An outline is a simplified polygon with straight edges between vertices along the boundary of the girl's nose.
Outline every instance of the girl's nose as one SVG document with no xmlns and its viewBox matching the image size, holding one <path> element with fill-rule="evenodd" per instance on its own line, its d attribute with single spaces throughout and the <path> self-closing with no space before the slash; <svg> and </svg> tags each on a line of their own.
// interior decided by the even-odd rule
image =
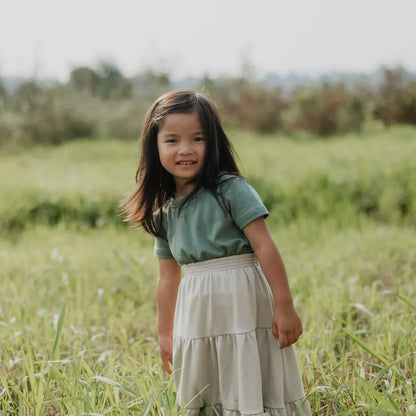
<svg viewBox="0 0 416 416">
<path fill-rule="evenodd" d="M 189 143 L 183 142 L 185 143 L 181 143 L 181 145 L 179 151 L 180 154 L 187 154 L 192 153 L 192 145 Z"/>
</svg>

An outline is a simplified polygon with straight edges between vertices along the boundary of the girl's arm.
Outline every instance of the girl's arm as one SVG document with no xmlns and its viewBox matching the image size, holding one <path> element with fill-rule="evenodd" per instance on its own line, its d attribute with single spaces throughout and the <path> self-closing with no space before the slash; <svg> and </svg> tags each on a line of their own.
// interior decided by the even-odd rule
<svg viewBox="0 0 416 416">
<path fill-rule="evenodd" d="M 279 339 L 281 348 L 283 348 L 297 341 L 302 332 L 302 325 L 294 307 L 286 273 L 282 259 L 263 218 L 258 218 L 245 227 L 243 231 L 248 239 L 258 259 L 271 288 L 275 303 L 275 307 L 273 319 L 273 332 L 275 337 Z"/>
<path fill-rule="evenodd" d="M 161 357 L 165 368 L 171 374 L 170 364 L 172 363 L 172 340 L 173 320 L 176 302 L 178 287 L 181 277 L 181 271 L 180 267 L 174 259 L 159 259 L 159 275 L 156 290 L 157 316 L 157 325 Z"/>
</svg>

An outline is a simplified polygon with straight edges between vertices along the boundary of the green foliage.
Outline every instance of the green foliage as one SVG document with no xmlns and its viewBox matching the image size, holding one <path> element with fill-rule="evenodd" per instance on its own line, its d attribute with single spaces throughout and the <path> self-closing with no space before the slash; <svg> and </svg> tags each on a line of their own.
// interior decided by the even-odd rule
<svg viewBox="0 0 416 416">
<path fill-rule="evenodd" d="M 155 290 L 157 262 L 153 256 L 153 240 L 143 233 L 122 226 L 116 210 L 118 202 L 132 185 L 137 157 L 135 146 L 130 143 L 96 139 L 92 141 L 72 141 L 59 147 L 39 146 L 0 154 L 0 278 L 4 295 L 0 298 L 0 413 L 11 415 L 98 414 L 143 415 L 184 415 L 176 410 L 173 380 L 163 371 L 159 356 L 156 328 Z M 415 214 L 416 188 L 414 176 L 416 144 L 414 128 L 394 127 L 387 132 L 345 136 L 337 140 L 297 140 L 274 136 L 260 137 L 233 130 L 230 135 L 241 157 L 243 170 L 270 208 L 269 227 L 285 261 L 296 306 L 303 320 L 304 332 L 296 347 L 306 392 L 316 415 L 413 415 L 416 396 L 415 335 L 415 283 L 416 265 Z"/>
<path fill-rule="evenodd" d="M 23 113 L 28 112 L 36 108 L 37 102 L 40 98 L 43 92 L 44 88 L 35 81 L 33 80 L 28 80 L 23 82 L 19 85 L 14 93 L 11 98 L 11 106 L 12 110 L 16 110 Z"/>
<path fill-rule="evenodd" d="M 70 85 L 75 89 L 81 91 L 85 91 L 89 93 L 94 96 L 97 95 L 98 90 L 99 78 L 97 73 L 92 69 L 88 67 L 82 66 L 84 67 L 78 67 L 73 69 L 70 74 Z"/>
<path fill-rule="evenodd" d="M 46 86 L 34 80 L 29 80 L 20 84 L 13 93 L 2 96 L 0 87 L 0 111 L 0 133 L 0 147 L 4 147 L 34 144 L 58 144 L 78 138 L 105 137 L 124 139 L 134 139 L 139 136 L 143 118 L 148 107 L 154 99 L 154 94 L 165 92 L 169 87 L 169 77 L 165 74 L 158 74 L 147 71 L 131 80 L 124 77 L 120 70 L 114 64 L 103 62 L 95 69 L 84 67 L 73 68 L 68 84 Z"/>
<path fill-rule="evenodd" d="M 23 113 L 23 120 L 21 126 L 21 130 L 22 140 L 27 140 L 34 143 L 46 143 L 57 144 L 79 137 L 87 137 L 92 135 L 93 130 L 93 126 L 85 121 L 74 109 L 67 105 L 66 101 L 60 100 L 49 91 L 44 91 L 38 98 L 35 104 L 30 110 Z"/>
<path fill-rule="evenodd" d="M 289 139 L 272 137 L 260 139 L 236 131 L 231 133 L 241 150 L 243 159 L 252 161 L 247 174 L 271 211 L 278 213 L 272 217 L 279 225 L 295 222 L 306 216 L 322 220 L 331 218 L 335 221 L 348 222 L 353 218 L 368 217 L 382 223 L 416 225 L 416 161 L 412 156 L 416 151 L 416 143 L 412 138 L 415 133 L 414 129 L 395 129 L 393 141 L 389 134 L 377 132 L 363 140 L 361 136 L 351 136 L 335 141 L 318 140 L 314 142 L 293 142 Z M 123 196 L 123 188 L 118 184 L 134 177 L 136 154 L 128 154 L 132 144 L 120 144 L 116 146 L 112 141 L 98 141 L 82 144 L 78 142 L 58 148 L 45 159 L 40 147 L 34 154 L 11 155 L 3 159 L 0 171 L 3 200 L 0 204 L 0 230 L 21 230 L 33 223 L 56 225 L 60 223 L 76 224 L 80 227 L 101 227 L 107 224 L 122 226 L 118 205 Z M 93 168 L 89 165 L 97 151 L 102 164 Z M 130 163 L 130 172 L 126 168 L 126 160 Z M 275 164 L 280 166 L 277 177 Z M 20 179 L 23 173 L 26 179 L 23 183 Z M 50 182 L 50 178 L 56 178 L 57 182 Z M 23 166 L 22 173 L 18 167 Z"/>
<path fill-rule="evenodd" d="M 75 68 L 71 71 L 69 85 L 75 89 L 75 90 L 90 94 L 91 96 L 100 98 L 104 100 L 115 99 L 129 99 L 132 95 L 132 82 L 123 76 L 123 75 L 116 65 L 110 62 L 101 62 L 96 70 L 84 66 Z"/>
<path fill-rule="evenodd" d="M 403 68 L 390 69 L 385 68 L 383 72 L 383 82 L 380 88 L 379 92 L 375 98 L 374 113 L 375 117 L 383 121 L 386 126 L 399 123 L 416 124 L 416 81 L 409 81 L 406 77 Z"/>
<path fill-rule="evenodd" d="M 280 131 L 295 134 L 302 131 L 314 136 L 331 137 L 351 132 L 358 132 L 374 119 L 380 120 L 387 126 L 398 123 L 415 125 L 416 115 L 416 81 L 402 69 L 385 69 L 383 85 L 374 89 L 364 77 L 353 86 L 338 82 L 302 85 L 294 90 L 284 90 L 285 86 L 271 86 L 253 79 L 248 68 L 246 77 L 241 78 L 223 77 L 216 79 L 205 77 L 195 82 L 195 87 L 208 93 L 217 105 L 221 116 L 227 127 L 244 129 L 265 134 Z M 115 63 L 102 61 L 94 68 L 80 66 L 71 71 L 68 83 L 46 86 L 34 80 L 29 80 L 20 84 L 15 91 L 9 93 L 0 86 L 0 146 L 40 143 L 58 144 L 76 138 L 85 138 L 98 136 L 125 139 L 135 138 L 139 136 L 145 112 L 156 97 L 174 88 L 168 73 L 147 69 L 130 78 L 125 77 Z"/>
<path fill-rule="evenodd" d="M 0 77 L 0 111 L 4 111 L 5 109 L 6 104 L 7 96 L 8 95 L 2 79 Z"/>
<path fill-rule="evenodd" d="M 344 133 L 358 131 L 360 130 L 365 118 L 366 106 L 364 98 L 357 91 L 348 91 L 344 84 L 337 84 L 333 85 L 326 84 L 316 87 L 300 87 L 293 93 L 290 108 L 287 115 L 287 123 L 290 128 L 305 130 L 315 135 L 322 136 L 327 136 Z"/>
<path fill-rule="evenodd" d="M 254 177 L 253 182 L 260 191 L 265 196 L 265 200 L 269 207 L 279 213 L 279 222 L 284 223 L 293 221 L 306 214 L 322 219 L 330 217 L 335 212 L 339 215 L 343 213 L 368 216 L 378 221 L 383 222 L 416 225 L 416 205 L 415 182 L 411 178 L 416 166 L 411 165 L 398 168 L 393 172 L 378 171 L 373 177 L 363 178 L 356 177 L 347 182 L 342 178 L 336 177 L 330 172 L 309 178 L 296 185 L 286 189 L 276 189 L 276 185 L 271 183 L 266 184 L 261 178 Z"/>
<path fill-rule="evenodd" d="M 11 99 L 11 109 L 17 110 L 12 118 L 13 112 L 3 114 L 0 118 L 0 145 L 41 143 L 58 144 L 75 138 L 91 136 L 93 129 L 93 125 L 82 115 L 74 104 L 67 98 L 61 95 L 57 89 L 42 87 L 33 81 L 29 81 L 20 85 Z"/>
<path fill-rule="evenodd" d="M 280 87 L 268 87 L 263 84 L 242 79 L 227 78 L 215 80 L 206 77 L 201 81 L 200 86 L 209 93 L 218 106 L 224 118 L 227 125 L 243 127 L 256 132 L 267 133 L 278 131 L 305 131 L 318 136 L 327 136 L 359 131 L 367 117 L 369 98 L 357 87 L 349 90 L 343 83 L 333 84 L 324 84 L 316 86 L 301 86 L 289 94 L 284 94 Z"/>
<path fill-rule="evenodd" d="M 283 129 L 283 124 L 282 115 L 288 104 L 287 100 L 283 98 L 282 92 L 280 88 L 268 88 L 263 85 L 241 79 L 222 79 L 215 81 L 206 76 L 201 82 L 200 87 L 204 90 L 208 91 L 220 110 L 220 115 L 224 115 L 226 124 L 236 127 L 243 127 L 261 133 L 268 133 Z"/>
</svg>

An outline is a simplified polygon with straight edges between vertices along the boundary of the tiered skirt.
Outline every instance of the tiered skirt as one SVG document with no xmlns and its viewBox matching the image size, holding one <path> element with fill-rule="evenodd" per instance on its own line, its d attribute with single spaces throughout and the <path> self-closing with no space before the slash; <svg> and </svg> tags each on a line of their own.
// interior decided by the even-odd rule
<svg viewBox="0 0 416 416">
<path fill-rule="evenodd" d="M 178 406 L 184 409 L 187 416 L 213 415 L 234 416 L 259 416 L 265 413 L 271 416 L 310 416 L 311 412 L 303 388 L 298 364 L 293 346 L 280 349 L 279 342 L 272 334 L 273 298 L 269 285 L 254 254 L 245 254 L 184 265 L 185 274 L 179 286 L 174 322 L 173 345 L 174 376 Z"/>
</svg>

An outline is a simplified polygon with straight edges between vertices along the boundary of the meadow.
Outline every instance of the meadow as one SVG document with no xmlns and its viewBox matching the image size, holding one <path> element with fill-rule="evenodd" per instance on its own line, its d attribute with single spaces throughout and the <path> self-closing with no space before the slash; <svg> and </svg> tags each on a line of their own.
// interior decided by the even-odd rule
<svg viewBox="0 0 416 416">
<path fill-rule="evenodd" d="M 119 202 L 134 183 L 138 147 L 137 143 L 98 139 L 74 141 L 57 146 L 38 146 L 8 150 L 0 154 L 0 415 L 177 415 L 172 379 L 162 368 L 159 358 L 156 328 L 155 287 L 158 263 L 153 256 L 153 241 L 149 236 L 122 223 L 117 208 Z M 363 133 L 324 139 L 278 135 L 260 136 L 235 130 L 229 133 L 239 155 L 241 169 L 263 198 L 271 213 L 268 224 L 285 262 L 296 306 L 304 324 L 304 332 L 297 344 L 298 358 L 306 391 L 315 415 L 416 415 L 416 156 L 416 128 L 397 126 L 391 129 L 375 128 Z"/>
</svg>

